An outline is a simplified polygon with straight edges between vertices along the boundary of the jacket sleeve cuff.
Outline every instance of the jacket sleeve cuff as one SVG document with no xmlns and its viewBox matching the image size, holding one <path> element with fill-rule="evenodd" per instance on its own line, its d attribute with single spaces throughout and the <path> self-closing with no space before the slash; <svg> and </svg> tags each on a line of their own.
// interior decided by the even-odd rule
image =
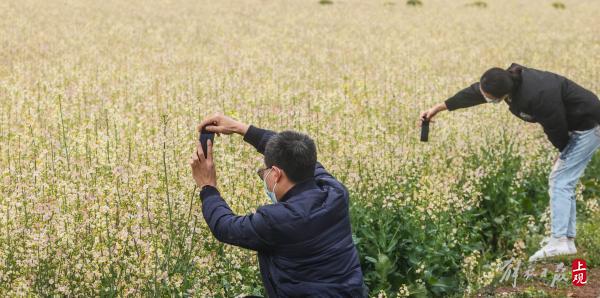
<svg viewBox="0 0 600 298">
<path fill-rule="evenodd" d="M 266 132 L 266 130 L 250 125 L 246 133 L 243 138 L 243 140 L 252 145 L 255 147 L 259 146 L 263 136 Z"/>
<path fill-rule="evenodd" d="M 200 192 L 200 198 L 202 202 L 211 197 L 220 197 L 220 193 L 217 188 L 216 188 L 213 186 L 205 186 Z"/>
</svg>

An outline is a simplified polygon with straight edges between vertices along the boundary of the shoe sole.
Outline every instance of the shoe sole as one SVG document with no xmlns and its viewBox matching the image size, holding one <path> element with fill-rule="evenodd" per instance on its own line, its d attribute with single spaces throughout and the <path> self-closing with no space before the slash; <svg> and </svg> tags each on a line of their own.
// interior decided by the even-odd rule
<svg viewBox="0 0 600 298">
<path fill-rule="evenodd" d="M 572 255 L 577 253 L 576 251 L 574 252 L 569 251 L 569 252 L 562 253 L 554 255 L 549 256 L 545 256 L 539 257 L 533 260 L 529 259 L 529 262 L 535 262 L 544 259 L 548 259 L 550 258 L 563 256 Z"/>
</svg>

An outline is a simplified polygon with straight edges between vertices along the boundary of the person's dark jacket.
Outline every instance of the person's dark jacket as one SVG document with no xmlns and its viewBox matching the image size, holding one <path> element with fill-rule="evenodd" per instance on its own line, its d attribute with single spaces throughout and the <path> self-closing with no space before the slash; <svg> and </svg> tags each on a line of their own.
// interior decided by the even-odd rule
<svg viewBox="0 0 600 298">
<path fill-rule="evenodd" d="M 553 145 L 562 152 L 569 141 L 569 131 L 579 131 L 591 129 L 600 123 L 600 101 L 595 94 L 572 81 L 557 74 L 526 67 L 513 63 L 507 70 L 521 72 L 521 81 L 517 88 L 510 94 L 507 103 L 511 112 L 518 117 L 529 122 L 536 122 L 541 124 L 548 138 Z M 487 103 L 479 89 L 479 83 L 475 83 L 444 101 L 449 111 Z"/>
<path fill-rule="evenodd" d="M 236 217 L 215 187 L 204 187 L 200 193 L 203 215 L 212 233 L 219 241 L 257 251 L 262 278 L 268 297 L 363 297 L 363 277 L 356 248 L 353 242 L 349 214 L 349 193 L 345 186 L 328 173 L 321 164 L 317 162 L 313 178 L 295 184 L 277 203 L 261 206 L 254 213 Z M 244 137 L 245 141 L 253 145 L 260 153 L 264 155 L 265 145 L 274 132 L 250 126 Z"/>
</svg>

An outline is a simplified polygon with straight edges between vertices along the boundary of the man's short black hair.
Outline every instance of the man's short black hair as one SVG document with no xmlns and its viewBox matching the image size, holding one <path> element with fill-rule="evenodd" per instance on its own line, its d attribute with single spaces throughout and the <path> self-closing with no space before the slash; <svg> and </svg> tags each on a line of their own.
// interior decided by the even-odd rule
<svg viewBox="0 0 600 298">
<path fill-rule="evenodd" d="M 482 76 L 480 80 L 480 84 L 481 88 L 484 92 L 488 93 L 495 97 L 499 98 L 505 95 L 512 93 L 518 85 L 520 78 L 520 73 L 515 70 L 508 71 L 497 67 L 495 67 L 486 71 Z"/>
<path fill-rule="evenodd" d="M 315 143 L 308 135 L 293 131 L 283 131 L 273 136 L 266 145 L 264 156 L 265 156 L 265 163 L 267 167 L 276 166 L 282 169 L 290 180 L 295 183 L 313 177 L 317 160 L 317 155 Z"/>
</svg>

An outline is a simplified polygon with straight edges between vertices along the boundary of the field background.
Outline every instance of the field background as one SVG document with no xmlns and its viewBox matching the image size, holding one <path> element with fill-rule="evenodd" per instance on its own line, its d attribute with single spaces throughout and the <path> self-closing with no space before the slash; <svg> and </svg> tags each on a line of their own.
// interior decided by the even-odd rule
<svg viewBox="0 0 600 298">
<path fill-rule="evenodd" d="M 472 293 L 497 281 L 496 264 L 510 256 L 524 256 L 533 252 L 548 226 L 546 177 L 556 153 L 538 126 L 526 124 L 510 115 L 504 104 L 441 114 L 432 127 L 429 143 L 419 143 L 418 113 L 474 82 L 491 66 L 507 67 L 512 62 L 563 74 L 596 93 L 600 93 L 600 2 L 596 0 L 564 1 L 566 9 L 555 9 L 549 1 L 487 1 L 487 7 L 468 6 L 469 1 L 424 1 L 423 6 L 411 7 L 403 1 L 337 1 L 327 6 L 315 1 L 6 1 L 0 1 L 0 270 L 1 296 L 32 295 L 108 296 L 136 295 L 231 296 L 262 292 L 255 253 L 217 243 L 204 222 L 187 163 L 197 137 L 195 126 L 204 116 L 220 111 L 242 121 L 275 130 L 293 129 L 311 134 L 317 143 L 319 160 L 351 190 L 353 227 L 366 278 L 373 295 L 458 295 Z M 254 170 L 262 165 L 262 158 L 239 137 L 220 137 L 215 146 L 219 188 L 237 213 L 244 214 L 268 202 Z M 597 225 L 585 224 L 598 215 L 600 162 L 596 156 L 579 191 L 580 249 L 592 265 L 600 265 Z"/>
</svg>

